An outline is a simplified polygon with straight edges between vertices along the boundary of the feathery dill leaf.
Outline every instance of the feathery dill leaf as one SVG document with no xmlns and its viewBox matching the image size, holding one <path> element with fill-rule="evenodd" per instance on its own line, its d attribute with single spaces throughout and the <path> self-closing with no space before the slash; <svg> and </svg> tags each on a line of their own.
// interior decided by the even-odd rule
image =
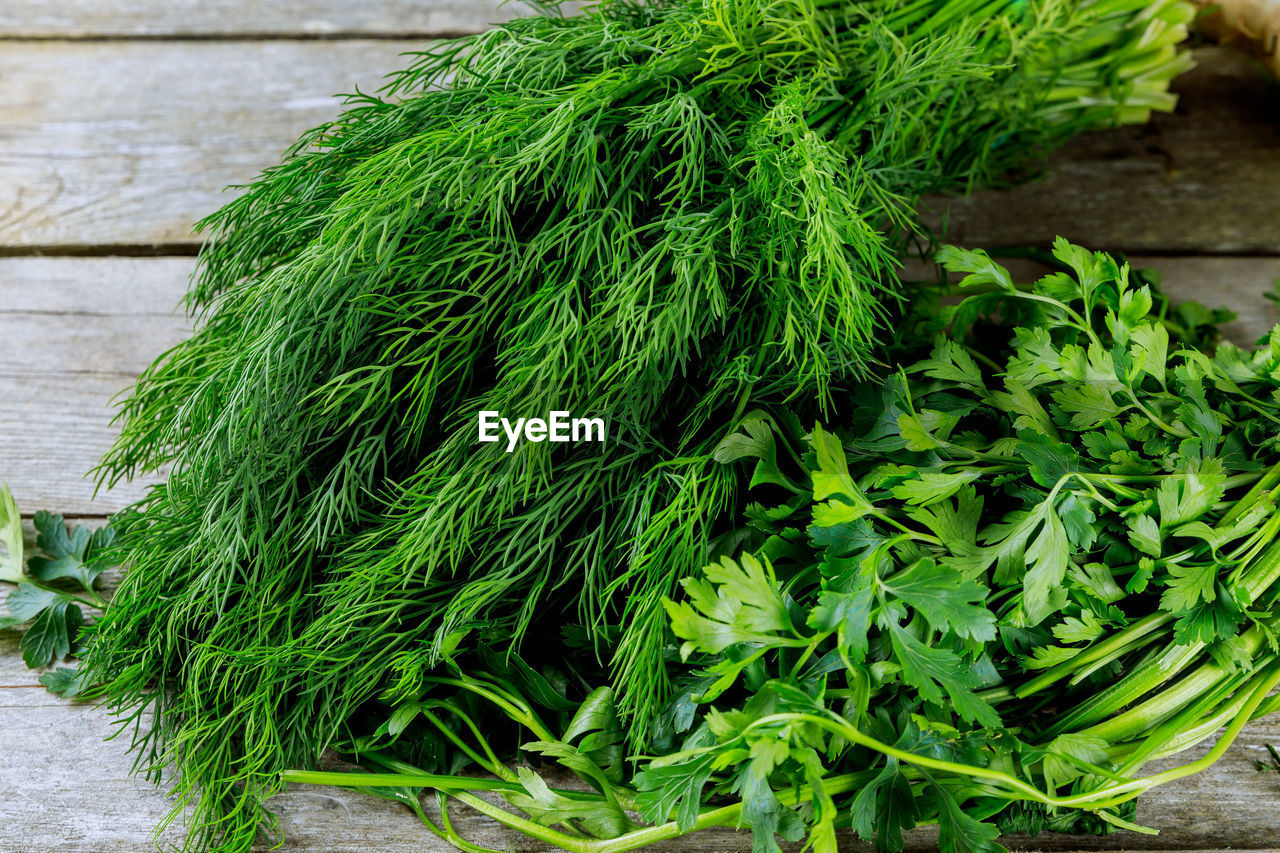
<svg viewBox="0 0 1280 853">
<path fill-rule="evenodd" d="M 834 388 L 875 371 L 873 348 L 896 304 L 895 269 L 920 195 L 999 183 L 1008 170 L 1084 129 L 1134 119 L 1172 103 L 1164 85 L 1188 63 L 1177 52 L 1187 8 L 1174 0 L 916 0 L 689 0 L 654 3 L 610 1 L 576 17 L 537 16 L 426 50 L 378 96 L 354 96 L 339 119 L 306 135 L 284 159 L 203 224 L 209 237 L 188 301 L 199 329 L 145 372 L 124 405 L 121 436 L 100 470 L 106 484 L 167 466 L 168 478 L 118 520 L 118 548 L 132 570 L 92 635 L 85 668 L 115 709 L 135 720 L 144 767 L 175 770 L 179 804 L 194 804 L 191 849 L 244 850 L 253 840 L 279 768 L 313 762 L 363 703 L 389 682 L 411 693 L 414 681 L 485 631 L 505 632 L 513 643 L 577 620 L 614 667 L 619 700 L 639 744 L 670 688 L 663 659 L 669 639 L 661 602 L 688 572 L 707 562 L 744 486 L 711 455 L 750 407 L 787 401 L 802 414 L 829 412 Z M 525 444 L 512 453 L 474 443 L 477 410 L 532 417 L 557 409 L 605 416 L 610 432 L 605 445 Z"/>
</svg>

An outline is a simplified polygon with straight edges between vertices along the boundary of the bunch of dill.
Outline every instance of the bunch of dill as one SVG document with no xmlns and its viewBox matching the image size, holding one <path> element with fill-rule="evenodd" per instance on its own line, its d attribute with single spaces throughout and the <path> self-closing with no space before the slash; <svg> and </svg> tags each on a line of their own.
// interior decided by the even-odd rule
<svg viewBox="0 0 1280 853">
<path fill-rule="evenodd" d="M 711 455 L 752 406 L 787 402 L 802 416 L 829 411 L 833 387 L 874 370 L 873 343 L 894 306 L 897 255 L 917 228 L 913 207 L 920 194 L 982 186 L 1083 129 L 1136 119 L 1172 103 L 1165 84 L 1187 64 L 1177 53 L 1188 11 L 1178 0 L 609 0 L 576 18 L 547 14 L 427 50 L 377 97 L 359 95 L 214 217 L 189 302 L 199 330 L 147 370 L 124 405 L 122 436 L 101 467 L 104 483 L 164 468 L 168 478 L 117 520 L 119 555 L 132 569 L 107 614 L 91 630 L 85 673 L 119 712 L 138 721 L 135 743 L 152 773 L 174 768 L 178 809 L 193 803 L 192 848 L 242 851 L 253 841 L 278 769 L 313 762 L 377 690 L 413 696 L 431 668 L 495 631 L 517 647 L 536 626 L 578 622 L 606 660 L 637 742 L 669 690 L 663 598 L 713 554 L 746 485 Z M 476 413 L 483 409 L 526 418 L 559 409 L 608 419 L 604 445 L 476 445 Z"/>
</svg>

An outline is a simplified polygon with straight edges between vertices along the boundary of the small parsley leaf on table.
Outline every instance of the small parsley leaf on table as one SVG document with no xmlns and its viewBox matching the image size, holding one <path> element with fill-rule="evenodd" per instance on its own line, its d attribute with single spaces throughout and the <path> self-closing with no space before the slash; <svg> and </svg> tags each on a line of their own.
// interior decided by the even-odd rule
<svg viewBox="0 0 1280 853">
<path fill-rule="evenodd" d="M 19 644 L 26 665 L 34 670 L 67 658 L 76 652 L 81 631 L 86 622 L 85 608 L 101 609 L 106 603 L 95 587 L 96 580 L 110 565 L 107 554 L 114 535 L 109 526 L 92 531 L 80 525 L 69 530 L 62 516 L 42 511 L 35 514 L 34 523 L 37 530 L 37 552 L 28 557 L 26 573 L 5 600 L 9 615 L 0 619 L 0 628 L 27 626 Z M 75 678 L 47 674 L 41 679 L 52 692 L 68 696 L 80 693 L 84 686 Z"/>
</svg>

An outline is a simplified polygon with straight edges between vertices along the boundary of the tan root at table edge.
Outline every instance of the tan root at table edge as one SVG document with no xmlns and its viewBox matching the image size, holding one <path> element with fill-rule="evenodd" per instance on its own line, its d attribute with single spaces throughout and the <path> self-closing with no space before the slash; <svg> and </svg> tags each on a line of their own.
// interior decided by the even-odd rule
<svg viewBox="0 0 1280 853">
<path fill-rule="evenodd" d="M 1268 66 L 1276 76 L 1280 78 L 1280 0 L 1194 0 L 1195 4 L 1208 13 L 1200 20 L 1200 27 L 1206 34 L 1225 43 L 1241 44 L 1262 55 Z"/>
</svg>

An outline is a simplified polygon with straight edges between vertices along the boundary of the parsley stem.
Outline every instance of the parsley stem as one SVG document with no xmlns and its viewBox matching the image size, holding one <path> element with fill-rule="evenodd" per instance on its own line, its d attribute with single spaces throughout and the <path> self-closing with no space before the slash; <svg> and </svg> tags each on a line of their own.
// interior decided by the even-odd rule
<svg viewBox="0 0 1280 853">
<path fill-rule="evenodd" d="M 823 715 L 786 713 L 769 715 L 748 723 L 741 734 L 752 728 L 797 722 L 810 723 L 905 764 L 988 781 L 1003 793 L 1051 806 L 1103 810 L 1130 800 L 1149 788 L 1196 773 L 1210 766 L 1235 741 L 1244 725 L 1254 716 L 1280 681 L 1280 663 L 1274 660 L 1252 682 L 1252 686 L 1242 700 L 1231 700 L 1227 709 L 1239 711 L 1212 749 L 1198 760 L 1147 777 L 1126 779 L 1112 775 L 1112 781 L 1090 790 L 1059 798 L 1003 771 L 924 756 L 894 747 L 866 734 L 834 711 Z M 476 790 L 522 793 L 522 786 L 500 781 L 433 774 L 360 774 L 289 770 L 280 775 L 285 782 L 338 785 L 343 787 L 386 786 L 433 787 L 507 826 L 572 853 L 619 853 L 714 826 L 738 822 L 744 805 L 740 802 L 700 813 L 692 828 L 682 829 L 676 821 L 636 830 L 611 839 L 595 840 L 576 838 L 521 817 L 470 793 Z M 859 773 L 825 779 L 821 787 L 827 796 L 849 791 L 857 784 Z M 813 789 L 800 792 L 786 790 L 777 795 L 784 806 L 814 799 Z M 1218 723 L 1224 711 L 1209 719 L 1205 725 Z M 598 795 L 576 795 L 597 800 Z"/>
<path fill-rule="evenodd" d="M 541 825 L 506 810 L 466 791 L 458 791 L 450 794 L 463 803 L 503 824 L 524 834 L 573 853 L 599 853 L 604 849 L 599 842 L 586 839 L 577 838 Z"/>
<path fill-rule="evenodd" d="M 348 771 L 317 771 L 294 769 L 280 772 L 280 780 L 287 783 L 335 786 L 350 788 L 373 787 L 406 787 L 429 788 L 445 791 L 464 790 L 482 790 L 504 792 L 523 792 L 523 787 L 517 783 L 496 779 L 425 773 L 359 773 Z M 572 793 L 556 791 L 556 793 Z"/>
<path fill-rule="evenodd" d="M 1245 724 L 1274 687 L 1280 684 L 1280 663 L 1273 663 L 1249 695 L 1241 710 L 1209 753 L 1197 761 L 1150 776 L 1102 786 L 1092 791 L 1061 797 L 1046 793 L 1007 773 L 985 767 L 970 766 L 919 755 L 891 746 L 863 733 L 844 718 L 830 711 L 828 716 L 777 714 L 761 718 L 749 724 L 748 728 L 788 721 L 794 718 L 800 718 L 845 737 L 854 742 L 906 763 L 950 773 L 956 773 L 994 782 L 1022 795 L 1026 799 L 1057 807 L 1106 808 L 1133 798 L 1152 787 L 1199 772 L 1212 764 L 1234 741 Z"/>
<path fill-rule="evenodd" d="M 997 373 L 1002 373 L 1004 368 L 995 361 L 975 347 L 966 344 L 962 347 L 974 359 L 981 362 L 993 371 Z"/>
<path fill-rule="evenodd" d="M 676 821 L 640 829 L 613 839 L 596 842 L 596 846 L 589 849 L 588 853 L 621 853 L 661 841 L 678 837 L 707 828 L 736 824 L 740 822 L 744 804 L 740 802 L 701 812 L 692 828 L 683 831 Z M 822 790 L 828 797 L 854 790 L 863 774 L 845 774 L 824 779 L 821 785 Z M 815 799 L 815 792 L 809 787 L 802 790 L 791 788 L 777 792 L 778 801 L 785 806 L 792 806 Z"/>
<path fill-rule="evenodd" d="M 93 590 L 88 590 L 88 594 L 93 598 L 87 598 L 78 594 L 66 591 L 34 579 L 28 575 L 23 575 L 22 582 L 31 586 L 57 595 L 76 602 L 90 608 L 105 609 L 108 603 Z"/>
<path fill-rule="evenodd" d="M 1200 697 L 1176 715 L 1145 732 L 1141 741 L 1134 743 L 1124 743 L 1107 751 L 1113 761 L 1125 759 L 1120 768 L 1125 773 L 1136 772 L 1144 763 L 1162 756 L 1174 754 L 1195 744 L 1214 733 L 1237 714 L 1248 699 L 1250 692 L 1243 689 L 1249 681 L 1248 675 L 1242 672 Z"/>
<path fill-rule="evenodd" d="M 548 741 L 556 740 L 555 736 L 546 728 L 526 704 L 502 691 L 478 683 L 472 680 L 440 676 L 427 679 L 431 682 L 454 686 L 467 690 L 491 701 L 503 710 L 514 720 L 521 723 L 531 730 L 539 740 Z"/>
<path fill-rule="evenodd" d="M 1129 709 L 1123 713 L 1082 730 L 1082 733 L 1098 737 L 1110 742 L 1121 741 L 1146 728 L 1153 722 L 1165 719 L 1192 700 L 1209 690 L 1227 674 L 1225 668 L 1216 662 L 1209 662 L 1188 675 L 1177 684 Z M 1255 654 L 1263 642 L 1263 635 L 1255 628 L 1251 628 L 1240 636 L 1246 653 L 1251 656 Z M 1152 674 L 1151 681 L 1156 685 L 1164 683 L 1169 676 L 1157 671 Z"/>
<path fill-rule="evenodd" d="M 1187 644 L 1173 643 L 1150 665 L 1139 671 L 1131 672 L 1114 685 L 1085 701 L 1046 730 L 1045 735 L 1053 736 L 1084 726 L 1092 726 L 1088 731 L 1111 740 L 1121 739 L 1128 733 L 1141 729 L 1141 721 L 1150 719 L 1149 714 L 1181 706 L 1215 683 L 1224 672 L 1217 663 L 1207 663 L 1177 686 L 1149 699 L 1139 706 L 1111 720 L 1102 721 L 1110 714 L 1128 705 L 1175 677 L 1195 661 L 1207 647 L 1203 641 Z M 1280 543 L 1274 543 L 1240 582 L 1249 598 L 1254 601 L 1280 578 Z M 1263 633 L 1255 625 L 1240 635 L 1250 654 L 1256 653 L 1263 639 Z M 1147 617 L 1106 642 L 1111 642 L 1149 620 L 1166 623 L 1174 618 L 1173 614 L 1162 612 Z"/>
<path fill-rule="evenodd" d="M 1263 494 L 1273 492 L 1280 484 L 1280 463 L 1269 468 L 1254 484 L 1252 488 L 1223 516 L 1220 523 L 1226 525 L 1230 524 L 1242 515 L 1255 504 L 1263 499 Z M 1228 478 L 1228 488 L 1237 480 L 1245 474 Z"/>
<path fill-rule="evenodd" d="M 433 702 L 432 706 L 455 712 L 455 716 L 461 717 L 465 724 L 469 726 L 473 734 L 480 743 L 487 756 L 482 757 L 456 733 L 451 729 L 427 707 L 423 707 L 420 712 L 424 718 L 468 756 L 477 765 L 496 776 L 510 782 L 518 781 L 512 772 L 498 761 L 487 742 L 470 719 L 458 709 L 444 702 Z"/>
<path fill-rule="evenodd" d="M 1146 789 L 1194 774 L 1208 768 L 1229 748 L 1245 725 L 1252 720 L 1257 709 L 1267 699 L 1268 695 L 1280 682 L 1280 664 L 1274 662 L 1267 668 L 1265 678 L 1261 679 L 1247 699 L 1240 711 L 1227 727 L 1223 734 L 1207 754 L 1196 761 L 1145 778 Z"/>
<path fill-rule="evenodd" d="M 1014 690 L 1014 695 L 1018 698 L 1025 698 L 1042 690 L 1076 672 L 1081 666 L 1126 650 L 1136 640 L 1166 625 L 1173 620 L 1172 614 L 1162 612 L 1149 615 L 1133 623 L 1123 630 L 1094 645 L 1067 661 L 1058 665 Z"/>
<path fill-rule="evenodd" d="M 451 844 L 466 853 L 500 853 L 493 850 L 476 845 L 465 839 L 453 828 L 452 823 L 448 816 L 448 796 L 443 792 L 437 791 L 436 793 L 443 834 Z M 425 814 L 422 816 L 425 822 Z"/>
</svg>

